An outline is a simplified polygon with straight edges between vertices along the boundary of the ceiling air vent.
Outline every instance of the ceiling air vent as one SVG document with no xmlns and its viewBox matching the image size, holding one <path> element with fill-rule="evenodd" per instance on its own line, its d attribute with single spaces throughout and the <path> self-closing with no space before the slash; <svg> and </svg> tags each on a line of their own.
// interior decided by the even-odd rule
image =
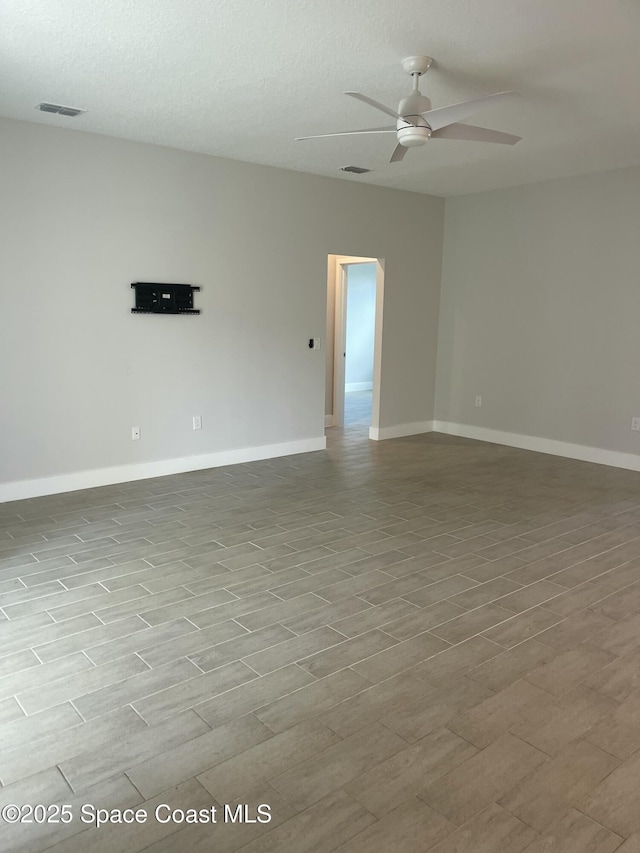
<svg viewBox="0 0 640 853">
<path fill-rule="evenodd" d="M 339 168 L 340 171 L 347 172 L 360 175 L 360 174 L 364 174 L 370 172 L 371 170 L 366 168 L 350 165 Z"/>
<path fill-rule="evenodd" d="M 86 112 L 86 110 L 45 102 L 39 103 L 36 108 L 41 111 L 51 113 L 62 115 L 70 117 L 74 117 Z"/>
</svg>

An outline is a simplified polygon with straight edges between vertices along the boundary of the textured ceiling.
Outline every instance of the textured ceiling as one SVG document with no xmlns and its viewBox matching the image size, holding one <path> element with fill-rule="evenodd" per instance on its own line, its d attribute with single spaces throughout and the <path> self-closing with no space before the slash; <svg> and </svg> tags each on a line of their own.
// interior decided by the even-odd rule
<svg viewBox="0 0 640 853">
<path fill-rule="evenodd" d="M 319 174 L 446 196 L 631 165 L 640 164 L 640 4 L 633 0 L 353 0 L 100 0 L 4 0 L 0 5 L 0 115 Z M 294 142 L 294 137 L 385 124 L 385 116 L 341 93 L 354 89 L 395 107 L 412 85 L 400 66 L 400 59 L 411 54 L 429 54 L 436 60 L 421 85 L 436 107 L 500 90 L 516 89 L 523 95 L 519 102 L 492 107 L 468 121 L 523 136 L 515 147 L 437 139 L 409 152 L 402 163 L 388 164 L 395 137 L 371 136 Z M 44 100 L 85 108 L 88 114 L 72 119 L 36 112 L 33 106 Z M 336 172 L 349 163 L 374 170 L 361 178 Z"/>
</svg>

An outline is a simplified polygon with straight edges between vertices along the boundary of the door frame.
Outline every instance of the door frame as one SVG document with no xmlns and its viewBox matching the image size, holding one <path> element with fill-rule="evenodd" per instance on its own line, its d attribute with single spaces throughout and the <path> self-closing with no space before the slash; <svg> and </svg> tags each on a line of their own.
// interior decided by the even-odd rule
<svg viewBox="0 0 640 853">
<path fill-rule="evenodd" d="M 383 319 L 384 291 L 384 259 L 371 257 L 336 255 L 335 260 L 335 311 L 333 377 L 333 412 L 331 416 L 331 426 L 344 426 L 345 373 L 348 267 L 355 264 L 376 263 L 376 297 L 374 339 L 374 350 L 371 430 L 379 428 Z"/>
</svg>

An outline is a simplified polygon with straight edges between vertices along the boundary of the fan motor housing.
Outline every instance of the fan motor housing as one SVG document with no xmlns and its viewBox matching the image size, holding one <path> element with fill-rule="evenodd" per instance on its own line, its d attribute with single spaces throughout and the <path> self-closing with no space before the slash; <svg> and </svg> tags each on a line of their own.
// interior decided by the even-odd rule
<svg viewBox="0 0 640 853">
<path fill-rule="evenodd" d="M 425 144 L 431 138 L 431 129 L 424 118 L 420 116 L 411 117 L 416 124 L 405 121 L 398 120 L 397 125 L 397 140 L 404 148 L 417 147 Z"/>
</svg>

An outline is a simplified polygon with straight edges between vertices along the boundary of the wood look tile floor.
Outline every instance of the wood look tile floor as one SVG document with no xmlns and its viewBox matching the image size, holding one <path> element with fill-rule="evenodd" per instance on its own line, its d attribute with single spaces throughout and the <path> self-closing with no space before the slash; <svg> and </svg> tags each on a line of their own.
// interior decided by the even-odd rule
<svg viewBox="0 0 640 853">
<path fill-rule="evenodd" d="M 640 474 L 436 434 L 372 443 L 366 437 L 365 417 L 354 408 L 344 430 L 330 430 L 327 451 L 0 505 L 0 805 L 69 804 L 72 822 L 0 823 L 0 849 L 7 852 L 72 851 L 174 853 L 189 851 L 392 853 L 629 853 L 640 850 Z M 147 822 L 96 827 L 81 820 L 81 806 L 146 809 Z M 162 803 L 176 809 L 218 809 L 215 824 L 155 820 L 154 809 Z M 259 803 L 271 806 L 271 823 L 224 822 L 224 805 L 245 805 L 252 819 Z"/>
</svg>

